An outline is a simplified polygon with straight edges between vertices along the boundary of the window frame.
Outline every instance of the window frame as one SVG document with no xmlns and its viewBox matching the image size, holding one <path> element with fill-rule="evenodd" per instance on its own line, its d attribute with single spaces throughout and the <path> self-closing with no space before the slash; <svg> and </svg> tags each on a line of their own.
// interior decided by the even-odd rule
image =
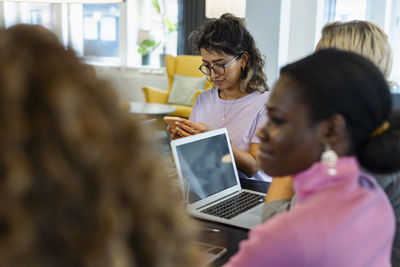
<svg viewBox="0 0 400 267">
<path fill-rule="evenodd" d="M 112 58 L 92 57 L 83 56 L 83 4 L 52 3 L 53 8 L 52 17 L 54 30 L 53 31 L 59 38 L 65 46 L 70 46 L 74 48 L 78 56 L 82 57 L 88 64 L 103 66 L 132 67 L 137 68 L 149 68 L 156 69 L 160 68 L 158 60 L 154 60 L 151 65 L 145 66 L 141 65 L 141 55 L 137 52 L 138 46 L 136 40 L 140 24 L 139 19 L 141 15 L 138 10 L 144 0 L 128 0 L 118 4 L 120 10 L 118 31 L 119 43 L 118 49 L 119 55 L 114 61 Z M 5 1 L 0 1 L 0 26 L 6 27 L 6 18 L 4 14 L 5 10 Z M 22 23 L 20 2 L 16 2 L 16 8 L 15 23 Z M 76 18 L 70 20 L 68 19 L 77 15 L 82 18 L 82 22 L 79 22 L 80 26 L 74 25 Z M 153 58 L 158 57 L 160 50 L 154 53 Z M 175 42 L 177 47 L 178 40 Z"/>
</svg>

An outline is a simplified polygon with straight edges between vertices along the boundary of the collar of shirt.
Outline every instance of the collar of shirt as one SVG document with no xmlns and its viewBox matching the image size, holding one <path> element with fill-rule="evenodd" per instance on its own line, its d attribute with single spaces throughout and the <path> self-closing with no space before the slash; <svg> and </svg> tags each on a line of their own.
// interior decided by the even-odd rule
<svg viewBox="0 0 400 267">
<path fill-rule="evenodd" d="M 297 196 L 297 202 L 299 203 L 305 200 L 309 196 L 316 192 L 326 188 L 334 186 L 338 186 L 341 184 L 346 184 L 347 189 L 349 186 L 355 188 L 359 186 L 358 179 L 359 181 L 360 173 L 359 166 L 357 160 L 353 157 L 343 157 L 338 159 L 338 161 L 334 167 L 337 172 L 335 175 L 330 175 L 328 172 L 328 167 L 320 162 L 316 162 L 308 169 L 293 176 L 294 182 L 294 188 L 296 192 Z"/>
</svg>

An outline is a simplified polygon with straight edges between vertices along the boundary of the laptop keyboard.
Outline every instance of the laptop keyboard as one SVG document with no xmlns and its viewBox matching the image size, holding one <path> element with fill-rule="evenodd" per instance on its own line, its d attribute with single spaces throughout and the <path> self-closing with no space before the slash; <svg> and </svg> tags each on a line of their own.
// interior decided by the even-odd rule
<svg viewBox="0 0 400 267">
<path fill-rule="evenodd" d="M 247 192 L 244 191 L 230 198 L 201 211 L 201 212 L 223 218 L 230 219 L 256 206 L 264 201 L 264 196 Z"/>
</svg>

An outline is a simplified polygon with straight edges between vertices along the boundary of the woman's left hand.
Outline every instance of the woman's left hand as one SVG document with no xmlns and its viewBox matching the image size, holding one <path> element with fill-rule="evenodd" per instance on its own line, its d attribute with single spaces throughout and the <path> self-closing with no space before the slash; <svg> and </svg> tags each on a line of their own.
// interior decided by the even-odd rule
<svg viewBox="0 0 400 267">
<path fill-rule="evenodd" d="M 182 121 L 178 122 L 176 125 L 177 134 L 183 137 L 189 136 L 208 131 L 213 129 L 211 127 L 203 123 L 196 123 L 192 121 L 186 119 L 182 119 Z"/>
</svg>

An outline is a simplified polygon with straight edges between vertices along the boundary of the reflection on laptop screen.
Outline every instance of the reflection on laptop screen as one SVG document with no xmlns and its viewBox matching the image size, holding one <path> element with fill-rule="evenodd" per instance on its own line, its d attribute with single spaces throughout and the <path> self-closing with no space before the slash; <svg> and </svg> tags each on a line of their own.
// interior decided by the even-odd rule
<svg viewBox="0 0 400 267">
<path fill-rule="evenodd" d="M 188 196 L 188 202 L 192 203 L 228 188 L 236 184 L 236 178 L 225 134 L 221 134 L 219 135 L 177 146 L 176 148 L 183 176 L 189 192 L 185 192 Z"/>
</svg>

